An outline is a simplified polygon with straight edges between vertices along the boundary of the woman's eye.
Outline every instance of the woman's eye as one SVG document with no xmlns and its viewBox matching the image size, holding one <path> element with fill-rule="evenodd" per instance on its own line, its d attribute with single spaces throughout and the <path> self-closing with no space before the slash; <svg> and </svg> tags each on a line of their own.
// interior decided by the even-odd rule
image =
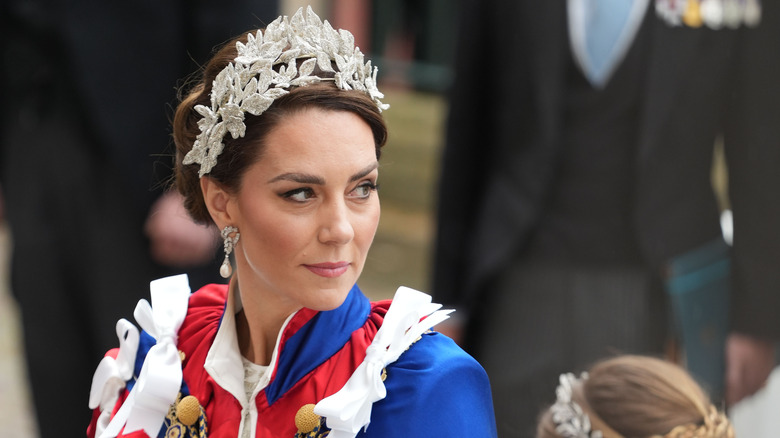
<svg viewBox="0 0 780 438">
<path fill-rule="evenodd" d="M 297 202 L 305 202 L 310 199 L 315 197 L 314 191 L 310 188 L 299 188 L 283 193 L 281 197 Z"/>
<path fill-rule="evenodd" d="M 365 182 L 357 186 L 353 191 L 353 197 L 364 199 L 369 197 L 373 191 L 378 190 L 378 185 L 371 182 Z"/>
</svg>

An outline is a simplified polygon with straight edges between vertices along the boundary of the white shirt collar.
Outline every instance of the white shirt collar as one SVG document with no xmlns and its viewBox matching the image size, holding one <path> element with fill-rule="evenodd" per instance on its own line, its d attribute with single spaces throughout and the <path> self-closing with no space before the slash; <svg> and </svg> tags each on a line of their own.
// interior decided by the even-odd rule
<svg viewBox="0 0 780 438">
<path fill-rule="evenodd" d="M 229 289 L 227 302 L 222 319 L 213 343 L 210 348 L 204 364 L 205 369 L 218 385 L 230 393 L 245 407 L 249 404 L 244 389 L 244 371 L 241 354 L 239 348 L 236 327 L 236 315 L 243 307 L 238 289 L 235 285 L 235 281 L 231 281 Z M 268 385 L 278 359 L 280 341 L 282 334 L 295 313 L 294 311 L 284 322 L 277 337 L 268 371 L 261 379 L 257 386 L 253 398 Z"/>
</svg>

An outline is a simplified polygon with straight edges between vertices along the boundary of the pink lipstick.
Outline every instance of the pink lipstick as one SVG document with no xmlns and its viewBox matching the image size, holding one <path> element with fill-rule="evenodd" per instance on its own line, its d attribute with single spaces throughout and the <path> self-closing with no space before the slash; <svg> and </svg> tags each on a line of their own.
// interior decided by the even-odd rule
<svg viewBox="0 0 780 438">
<path fill-rule="evenodd" d="M 346 272 L 350 264 L 349 262 L 326 262 L 328 263 L 310 264 L 303 265 L 312 272 L 320 276 L 328 278 L 335 278 L 340 276 Z"/>
</svg>

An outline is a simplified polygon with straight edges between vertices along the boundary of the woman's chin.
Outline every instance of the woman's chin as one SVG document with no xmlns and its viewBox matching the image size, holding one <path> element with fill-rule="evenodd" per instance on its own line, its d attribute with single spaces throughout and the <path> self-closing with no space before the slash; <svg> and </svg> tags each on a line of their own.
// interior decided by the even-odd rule
<svg viewBox="0 0 780 438">
<path fill-rule="evenodd" d="M 336 309 L 342 305 L 346 299 L 352 286 L 346 288 L 330 289 L 326 289 L 318 291 L 318 297 L 305 304 L 304 307 L 319 311 L 328 311 Z"/>
</svg>

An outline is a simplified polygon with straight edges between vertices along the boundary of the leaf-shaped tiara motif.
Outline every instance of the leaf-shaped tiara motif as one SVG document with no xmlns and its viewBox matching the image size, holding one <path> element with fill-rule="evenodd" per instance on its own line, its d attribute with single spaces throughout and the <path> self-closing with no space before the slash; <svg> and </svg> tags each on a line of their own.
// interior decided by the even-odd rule
<svg viewBox="0 0 780 438">
<path fill-rule="evenodd" d="M 375 102 L 380 111 L 390 107 L 380 101 L 384 96 L 378 89 L 376 84 L 377 68 L 371 66 L 371 61 L 365 62 L 362 52 L 355 45 L 353 36 L 348 30 L 334 30 L 327 20 L 322 21 L 309 6 L 304 12 L 302 7 L 290 18 L 282 15 L 268 25 L 264 33 L 259 29 L 255 35 L 247 34 L 247 43 L 236 42 L 238 54 L 213 80 L 211 95 L 211 106 L 197 105 L 193 108 L 203 117 L 197 122 L 200 130 L 191 150 L 184 157 L 183 164 L 200 164 L 199 177 L 211 172 L 224 148 L 223 138 L 229 133 L 233 139 L 245 136 L 246 127 L 244 120 L 245 114 L 259 115 L 266 111 L 276 99 L 288 93 L 289 87 L 310 85 L 325 80 L 333 80 L 339 89 L 364 91 Z M 313 74 L 315 67 L 334 74 L 334 78 L 321 78 Z M 298 67 L 297 60 L 304 60 Z M 273 68 L 279 64 L 278 71 Z"/>
</svg>

